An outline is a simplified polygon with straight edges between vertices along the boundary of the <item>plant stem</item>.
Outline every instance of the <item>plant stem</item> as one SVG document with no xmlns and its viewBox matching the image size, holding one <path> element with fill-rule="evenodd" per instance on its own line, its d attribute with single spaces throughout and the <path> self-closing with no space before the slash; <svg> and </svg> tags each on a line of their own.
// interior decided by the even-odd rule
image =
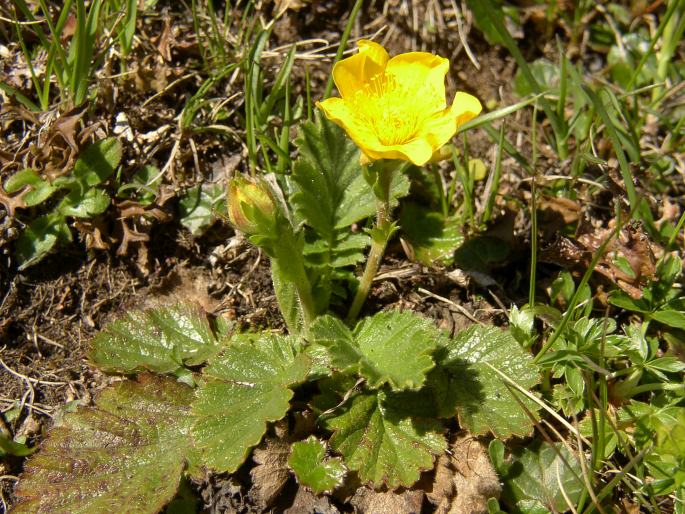
<svg viewBox="0 0 685 514">
<path fill-rule="evenodd" d="M 286 280 L 294 285 L 298 300 L 300 304 L 303 321 L 303 330 L 306 332 L 310 324 L 316 317 L 316 309 L 311 289 L 311 285 L 306 272 L 301 248 L 297 244 L 295 235 L 284 231 L 281 235 L 281 239 L 273 248 L 274 253 L 273 258 L 277 263 L 280 271 Z"/>
<path fill-rule="evenodd" d="M 295 285 L 302 310 L 305 334 L 311 322 L 315 319 L 316 314 L 313 297 L 311 291 L 311 287 L 303 265 L 300 265 L 298 270 L 298 274 L 301 273 L 301 278 L 295 281 Z"/>
<path fill-rule="evenodd" d="M 392 223 L 389 197 L 392 169 L 381 169 L 378 173 L 378 186 L 376 207 L 378 212 L 374 231 L 378 234 L 383 234 L 383 237 L 373 236 L 370 251 L 364 271 L 347 317 L 348 324 L 354 323 L 368 295 L 371 285 L 383 258 L 389 237 L 390 228 Z"/>
</svg>

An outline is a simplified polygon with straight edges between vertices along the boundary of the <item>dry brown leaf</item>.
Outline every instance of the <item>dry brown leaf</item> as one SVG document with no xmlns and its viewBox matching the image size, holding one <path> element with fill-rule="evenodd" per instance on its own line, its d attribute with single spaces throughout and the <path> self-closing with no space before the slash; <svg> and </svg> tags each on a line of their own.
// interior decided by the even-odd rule
<svg viewBox="0 0 685 514">
<path fill-rule="evenodd" d="M 274 9 L 276 13 L 276 17 L 280 17 L 285 11 L 290 10 L 298 11 L 307 5 L 308 1 L 306 0 L 275 0 Z"/>
<path fill-rule="evenodd" d="M 499 498 L 501 491 L 501 486 L 497 475 L 491 463 L 486 449 L 483 443 L 472 437 L 462 433 L 456 437 L 450 448 L 450 454 L 443 455 L 438 461 L 433 488 L 427 495 L 428 499 L 436 506 L 436 513 L 449 514 L 484 514 L 488 512 L 487 502 L 490 497 Z"/>
<path fill-rule="evenodd" d="M 27 189 L 23 192 L 15 196 L 11 196 L 6 193 L 2 187 L 0 187 L 0 203 L 4 205 L 5 209 L 9 216 L 13 217 L 17 208 L 25 208 L 26 206 L 22 196 L 30 190 Z"/>
<path fill-rule="evenodd" d="M 262 509 L 270 507 L 274 502 L 290 477 L 290 471 L 287 462 L 290 452 L 290 446 L 287 439 L 280 438 L 267 438 L 253 453 L 253 459 L 257 464 L 250 472 L 253 485 L 250 494 L 257 505 Z"/>
<path fill-rule="evenodd" d="M 567 225 L 578 222 L 580 215 L 580 205 L 576 201 L 565 198 L 557 197 L 541 198 L 538 205 L 539 219 L 539 225 L 547 240 L 554 234 L 561 230 Z"/>
<path fill-rule="evenodd" d="M 168 16 L 164 16 L 164 28 L 158 42 L 157 47 L 158 50 L 163 59 L 168 62 L 171 61 L 171 57 L 170 44 L 172 35 L 171 24 L 171 18 Z"/>
<path fill-rule="evenodd" d="M 379 514 L 383 513 L 402 514 L 421 514 L 423 503 L 425 495 L 424 491 L 417 489 L 409 489 L 401 492 L 395 491 L 378 492 L 365 486 L 358 489 L 350 501 L 356 513 L 363 514 Z"/>
<path fill-rule="evenodd" d="M 652 241 L 639 223 L 631 223 L 623 228 L 616 239 L 609 242 L 605 248 L 605 252 L 595 267 L 595 271 L 608 279 L 635 299 L 641 298 L 643 286 L 655 279 L 655 255 L 663 254 L 663 248 Z M 576 268 L 587 269 L 596 253 L 608 238 L 613 237 L 615 222 L 610 222 L 608 228 L 595 229 L 583 226 L 588 231 L 579 235 L 576 240 L 560 235 L 554 243 L 541 250 L 539 257 L 541 261 L 556 264 L 571 269 Z M 633 272 L 629 274 L 617 264 L 623 259 Z"/>
<path fill-rule="evenodd" d="M 318 497 L 305 487 L 299 487 L 291 506 L 281 511 L 285 514 L 299 514 L 306 513 L 329 514 L 339 514 L 340 511 L 333 505 L 327 496 Z"/>
</svg>

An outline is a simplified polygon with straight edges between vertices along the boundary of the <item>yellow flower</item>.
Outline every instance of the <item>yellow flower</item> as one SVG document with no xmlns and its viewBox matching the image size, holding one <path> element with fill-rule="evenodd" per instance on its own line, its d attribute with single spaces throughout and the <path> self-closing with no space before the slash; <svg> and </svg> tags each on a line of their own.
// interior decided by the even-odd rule
<svg viewBox="0 0 685 514">
<path fill-rule="evenodd" d="M 420 166 L 428 162 L 455 134 L 459 126 L 478 115 L 482 108 L 477 98 L 459 91 L 449 108 L 445 99 L 445 76 L 450 65 L 447 59 L 426 52 L 411 52 L 391 57 L 382 46 L 369 40 L 359 40 L 359 53 L 337 63 L 333 70 L 333 78 L 342 98 L 333 97 L 317 103 L 327 117 L 342 127 L 361 150 L 363 162 L 384 159 L 408 160 Z"/>
</svg>

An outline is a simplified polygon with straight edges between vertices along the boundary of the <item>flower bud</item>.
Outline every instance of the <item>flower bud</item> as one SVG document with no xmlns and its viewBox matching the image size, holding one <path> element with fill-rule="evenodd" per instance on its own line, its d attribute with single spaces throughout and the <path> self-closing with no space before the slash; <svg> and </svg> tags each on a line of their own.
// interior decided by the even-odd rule
<svg viewBox="0 0 685 514">
<path fill-rule="evenodd" d="M 229 181 L 227 198 L 229 219 L 235 228 L 249 235 L 269 233 L 275 229 L 276 221 L 277 207 L 268 185 L 262 181 L 253 181 L 237 176 Z"/>
</svg>

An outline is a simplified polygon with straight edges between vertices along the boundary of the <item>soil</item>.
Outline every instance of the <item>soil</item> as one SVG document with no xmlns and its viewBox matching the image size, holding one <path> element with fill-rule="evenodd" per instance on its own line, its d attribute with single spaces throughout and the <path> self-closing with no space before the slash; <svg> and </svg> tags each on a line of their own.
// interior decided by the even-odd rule
<svg viewBox="0 0 685 514">
<path fill-rule="evenodd" d="M 161 168 L 170 161 L 175 171 L 168 202 L 159 207 L 167 216 L 138 228 L 149 240 L 131 243 L 122 253 L 120 226 L 112 220 L 106 228 L 107 250 L 89 249 L 87 237 L 59 250 L 35 266 L 20 272 L 11 256 L 11 240 L 0 246 L 0 389 L 0 407 L 4 413 L 14 408 L 18 414 L 0 430 L 27 436 L 29 445 L 37 444 L 67 403 L 90 403 L 95 394 L 113 380 L 88 364 L 88 342 L 105 324 L 128 310 L 189 297 L 200 303 L 212 315 L 226 317 L 244 327 L 283 329 L 270 279 L 268 258 L 237 235 L 221 219 L 206 235 L 195 239 L 173 218 L 173 209 L 182 188 L 202 180 L 221 180 L 226 167 L 247 171 L 245 152 L 235 141 L 203 132 L 174 152 L 176 115 L 201 83 L 196 75 L 148 101 L 155 93 L 152 78 L 162 72 L 167 85 L 198 66 L 198 49 L 183 36 L 193 32 L 188 12 L 174 2 L 159 2 L 156 13 L 139 24 L 140 43 L 136 50 L 141 66 L 137 78 L 122 85 L 103 77 L 95 108 L 84 116 L 83 124 L 112 134 L 118 113 L 126 113 L 134 138 L 168 126 L 153 144 L 128 144 L 123 164 L 126 169 L 150 162 Z M 527 296 L 525 279 L 522 286 L 510 269 L 526 269 L 528 227 L 522 217 L 508 216 L 506 203 L 501 203 L 496 220 L 516 248 L 502 268 L 495 271 L 495 285 L 483 288 L 455 268 L 425 267 L 409 261 L 399 241 L 392 245 L 365 308 L 370 312 L 391 308 L 410 309 L 434 318 L 442 326 L 454 332 L 475 321 L 501 325 L 507 321 L 503 309 Z M 475 68 L 439 2 L 391 1 L 370 3 L 355 24 L 351 37 L 370 36 L 377 32 L 391 54 L 421 49 L 449 57 L 452 63 L 448 84 L 449 95 L 458 89 L 475 94 L 482 102 L 513 103 L 512 82 L 515 65 L 504 51 L 487 45 L 475 30 L 467 38 L 481 69 Z M 318 0 L 299 11 L 289 10 L 275 23 L 272 49 L 307 39 L 337 42 L 353 3 Z M 234 476 L 213 475 L 191 485 L 204 503 L 204 512 L 260 512 L 250 492 L 250 470 L 255 464 L 249 463 Z M 317 505 L 289 482 L 278 504 L 283 512 L 303 504 L 317 512 L 351 511 L 352 505 L 337 499 Z M 39 126 L 9 120 L 0 126 L 10 152 L 24 149 L 21 131 L 25 129 L 29 139 L 38 140 Z M 4 503 L 12 505 L 14 478 L 22 472 L 23 459 L 6 459 L 0 466 Z M 519 181 L 522 172 L 513 161 L 506 160 L 504 186 L 509 198 L 524 200 L 529 186 Z M 479 129 L 468 136 L 471 154 L 489 163 L 494 159 L 491 140 Z M 328 58 L 308 61 L 314 98 L 322 91 L 331 66 Z M 523 116 L 531 116 L 522 111 L 514 116 L 507 131 L 511 141 L 527 141 Z M 164 26 L 171 26 L 170 60 L 158 58 Z M 295 61 L 295 95 L 304 92 L 304 66 Z M 1 238 L 12 239 L 11 229 L 20 226 L 6 213 Z M 268 61 L 270 73 L 274 73 L 284 56 L 284 52 Z M 3 166 L 2 181 L 22 164 Z M 541 162 L 553 171 L 563 164 L 545 161 L 542 155 Z M 559 268 L 542 265 L 541 278 Z M 261 15 L 270 16 L 273 5 L 263 5 Z M 235 130 L 241 130 L 238 115 L 234 115 Z M 528 50 L 534 55 L 545 51 L 533 47 Z M 520 151 L 527 153 L 526 143 L 519 144 Z"/>
</svg>

